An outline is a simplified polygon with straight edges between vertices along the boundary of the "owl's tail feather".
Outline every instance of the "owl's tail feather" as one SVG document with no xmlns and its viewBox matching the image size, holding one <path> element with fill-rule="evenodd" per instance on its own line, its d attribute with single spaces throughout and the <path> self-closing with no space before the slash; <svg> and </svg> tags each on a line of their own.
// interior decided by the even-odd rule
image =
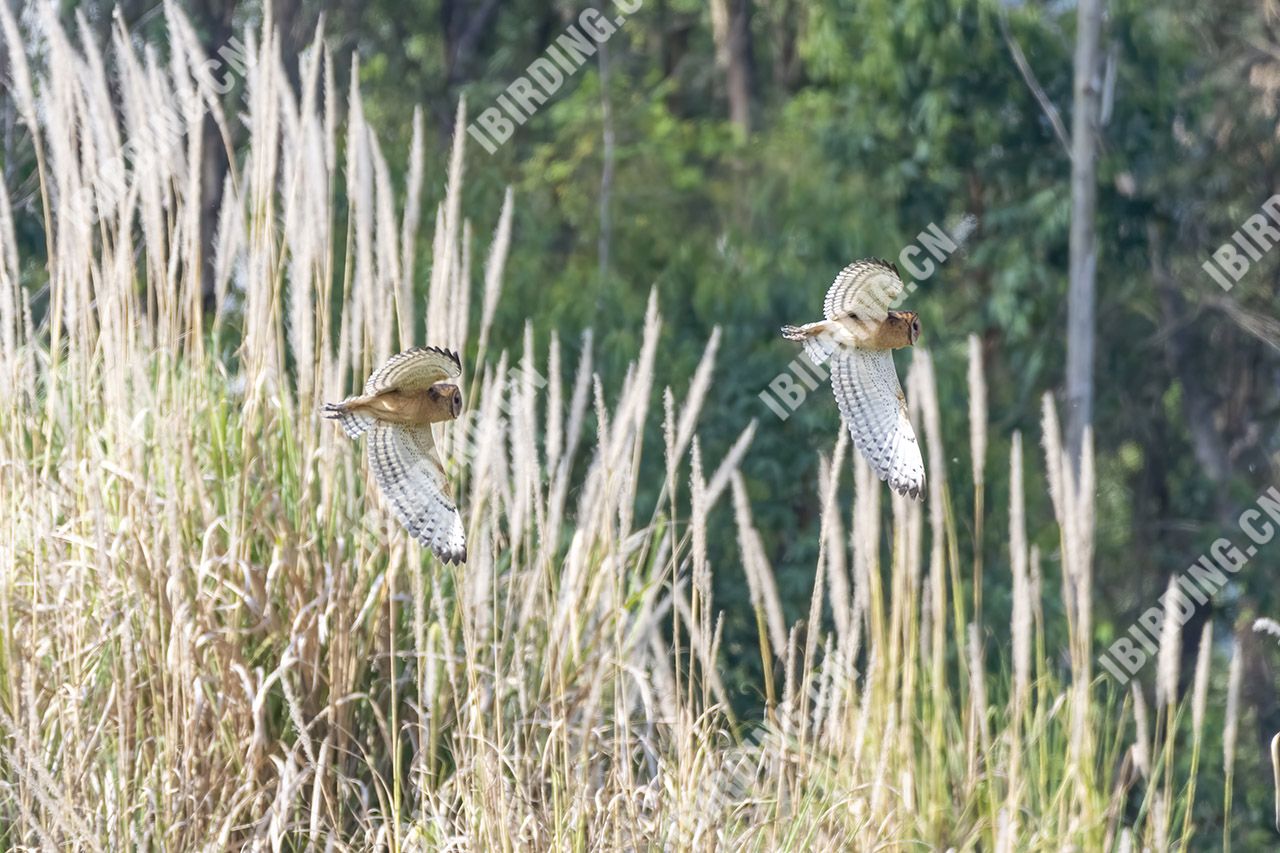
<svg viewBox="0 0 1280 853">
<path fill-rule="evenodd" d="M 356 438 L 372 427 L 375 423 L 375 419 L 371 415 L 349 411 L 347 407 L 350 400 L 339 403 L 325 403 L 321 412 L 325 418 L 337 420 L 344 430 L 349 438 Z"/>
<path fill-rule="evenodd" d="M 785 339 L 802 342 L 805 353 L 814 365 L 823 365 L 835 350 L 836 344 L 826 332 L 822 323 L 812 323 L 801 327 L 787 325 L 782 327 L 781 332 Z"/>
</svg>

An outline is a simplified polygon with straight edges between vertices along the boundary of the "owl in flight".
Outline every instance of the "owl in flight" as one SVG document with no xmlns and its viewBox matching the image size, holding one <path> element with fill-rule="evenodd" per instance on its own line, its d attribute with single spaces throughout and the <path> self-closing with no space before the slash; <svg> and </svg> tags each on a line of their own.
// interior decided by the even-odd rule
<svg viewBox="0 0 1280 853">
<path fill-rule="evenodd" d="M 925 492 L 925 474 L 920 449 L 908 417 L 906 402 L 895 369 L 891 350 L 916 344 L 921 330 L 917 313 L 888 310 L 901 296 L 904 286 L 895 266 L 883 260 L 869 259 L 853 262 L 839 273 L 823 301 L 826 320 L 799 326 L 783 326 L 782 333 L 785 339 L 803 342 L 804 352 L 816 366 L 830 361 L 830 374 L 836 402 L 855 444 L 877 475 L 899 493 L 919 500 Z"/>
<path fill-rule="evenodd" d="M 368 461 L 377 482 L 399 521 L 421 545 L 428 548 L 445 562 L 466 562 L 465 529 L 451 494 L 451 488 L 435 448 L 430 424 L 457 419 L 462 409 L 462 399 L 459 387 L 446 381 L 462 374 L 458 354 L 433 347 L 418 347 L 395 355 L 368 378 L 361 395 L 323 406 L 324 417 L 337 420 L 351 439 L 368 432 Z"/>
</svg>

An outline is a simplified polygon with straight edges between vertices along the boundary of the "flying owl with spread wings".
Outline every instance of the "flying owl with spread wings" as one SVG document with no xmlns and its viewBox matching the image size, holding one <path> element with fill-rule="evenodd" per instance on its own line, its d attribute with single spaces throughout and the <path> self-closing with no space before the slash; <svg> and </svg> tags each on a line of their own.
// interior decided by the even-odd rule
<svg viewBox="0 0 1280 853">
<path fill-rule="evenodd" d="M 830 374 L 836 402 L 853 441 L 877 475 L 899 493 L 919 500 L 925 492 L 925 474 L 920 449 L 908 417 L 906 400 L 898 380 L 891 351 L 916 344 L 920 333 L 919 316 L 914 312 L 888 310 L 901 296 L 904 286 L 895 265 L 877 258 L 856 261 L 840 271 L 824 300 L 824 321 L 782 328 L 783 338 L 803 342 L 805 353 L 816 366 L 830 361 Z"/>
<path fill-rule="evenodd" d="M 396 354 L 368 378 L 361 395 L 323 406 L 324 417 L 337 420 L 351 439 L 368 432 L 368 461 L 377 482 L 399 521 L 416 540 L 446 563 L 466 561 L 465 531 L 444 470 L 436 451 L 430 424 L 456 419 L 461 412 L 462 398 L 459 386 L 445 381 L 462 375 L 458 354 L 433 347 L 419 347 Z"/>
</svg>

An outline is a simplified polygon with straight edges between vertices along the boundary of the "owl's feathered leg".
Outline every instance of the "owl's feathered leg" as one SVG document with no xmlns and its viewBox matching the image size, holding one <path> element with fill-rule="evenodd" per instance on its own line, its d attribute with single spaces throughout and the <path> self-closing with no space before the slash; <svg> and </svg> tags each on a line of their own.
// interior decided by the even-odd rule
<svg viewBox="0 0 1280 853">
<path fill-rule="evenodd" d="M 350 438 L 356 438 L 372 427 L 376 422 L 375 418 L 367 414 L 353 412 L 348 409 L 349 403 L 359 398 L 350 398 L 340 403 L 325 403 L 321 412 L 325 418 L 337 420 Z"/>
<path fill-rule="evenodd" d="M 803 350 L 814 365 L 821 365 L 829 359 L 838 346 L 835 335 L 833 334 L 828 321 L 823 321 L 800 326 L 783 326 L 781 330 L 783 337 L 790 340 L 803 342 Z"/>
</svg>

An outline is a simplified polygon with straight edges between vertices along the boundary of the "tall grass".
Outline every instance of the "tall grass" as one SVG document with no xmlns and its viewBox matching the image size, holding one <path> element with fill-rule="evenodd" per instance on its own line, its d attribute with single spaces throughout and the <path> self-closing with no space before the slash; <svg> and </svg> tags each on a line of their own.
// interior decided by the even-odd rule
<svg viewBox="0 0 1280 853">
<path fill-rule="evenodd" d="M 931 846 L 1010 851 L 1184 846 L 1194 830 L 1188 776 L 1175 771 L 1176 696 L 1163 685 L 1158 743 L 1135 705 L 1111 703 L 1091 672 L 1092 456 L 1077 474 L 1064 460 L 1053 403 L 1046 399 L 1044 444 L 1055 519 L 1027 515 L 1022 440 L 1015 435 L 1008 476 L 1012 492 L 1007 563 L 1015 596 L 1012 632 L 974 620 L 963 585 L 972 572 L 951 509 L 934 373 L 927 352 L 915 354 L 908 384 L 931 466 L 927 505 L 890 497 L 841 434 L 817 484 L 820 551 L 807 618 L 788 623 L 739 466 L 757 426 L 750 423 L 725 459 L 708 459 L 696 437 L 720 336 L 685 389 L 654 387 L 661 317 L 655 297 L 643 319 L 643 345 L 618 389 L 594 373 L 591 335 L 569 348 L 533 317 L 521 342 L 493 338 L 515 207 L 509 194 L 482 266 L 461 206 L 465 134 L 458 134 L 435 218 L 426 288 L 415 273 L 425 156 L 421 115 L 415 115 L 406 187 L 397 188 L 353 83 L 341 109 L 334 60 L 319 37 L 301 61 L 301 92 L 288 87 L 271 27 L 251 35 L 241 119 L 224 112 L 189 25 L 171 4 L 167 56 L 117 28 L 107 59 L 82 26 L 73 40 L 51 16 L 21 28 L 0 3 L 16 101 L 38 166 L 34 204 L 49 256 L 42 270 L 18 254 L 11 192 L 0 192 L 0 435 L 3 441 L 0 603 L 0 839 L 9 847 L 198 849 L 816 849 Z M 394 349 L 425 342 L 466 352 L 467 417 L 440 434 L 468 526 L 470 563 L 447 568 L 410 542 L 379 501 L 357 449 L 315 415 L 318 400 L 339 398 Z M 726 700 L 715 579 L 747 583 L 757 625 L 767 707 L 751 718 L 735 718 Z M 201 126 L 209 115 L 230 141 L 232 120 L 246 124 L 228 176 L 211 258 L 199 238 Z M 1047 648 L 1039 554 L 1027 530 L 1058 529 L 1069 642 L 1065 658 Z M 741 560 L 711 565 L 706 541 L 731 502 Z M 635 505 L 642 470 L 665 472 L 653 514 Z M 984 399 L 971 450 L 982 495 L 986 439 Z M 663 464 L 643 466 L 644 434 L 660 428 Z M 1207 676 L 1198 666 L 1194 741 L 1198 756 Z M 23 39 L 39 40 L 40 66 L 27 68 Z M 839 496 L 853 486 L 852 514 L 843 517 Z M 156 133 L 158 116 L 180 132 Z M 87 197 L 97 216 L 76 214 Z"/>
</svg>

